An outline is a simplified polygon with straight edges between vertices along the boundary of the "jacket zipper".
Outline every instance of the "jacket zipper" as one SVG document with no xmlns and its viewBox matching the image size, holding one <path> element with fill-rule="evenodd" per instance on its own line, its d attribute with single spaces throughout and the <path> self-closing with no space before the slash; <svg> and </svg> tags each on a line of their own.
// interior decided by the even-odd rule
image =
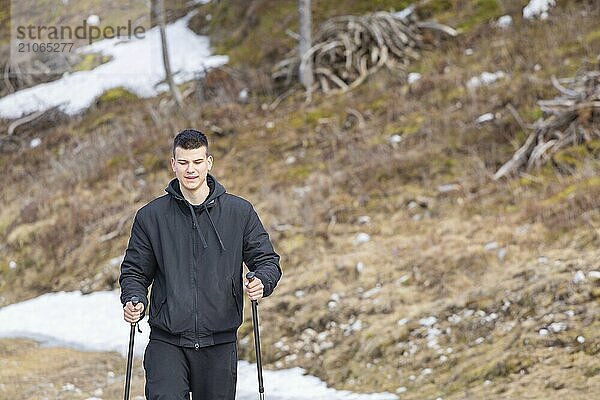
<svg viewBox="0 0 600 400">
<path fill-rule="evenodd" d="M 192 276 L 194 288 L 194 312 L 195 334 L 196 342 L 194 346 L 195 350 L 199 350 L 199 345 L 198 322 L 198 288 L 197 281 L 195 260 L 197 259 L 196 254 L 196 230 L 197 228 L 194 222 L 192 225 L 193 229 L 193 249 L 192 272 Z"/>
</svg>

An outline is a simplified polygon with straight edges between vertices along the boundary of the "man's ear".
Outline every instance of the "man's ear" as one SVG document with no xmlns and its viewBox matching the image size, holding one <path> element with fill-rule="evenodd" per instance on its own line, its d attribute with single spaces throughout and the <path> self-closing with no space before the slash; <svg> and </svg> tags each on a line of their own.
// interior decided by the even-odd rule
<svg viewBox="0 0 600 400">
<path fill-rule="evenodd" d="M 210 172 L 212 168 L 213 162 L 214 160 L 212 155 L 209 155 L 207 159 L 208 163 L 208 171 Z"/>
<path fill-rule="evenodd" d="M 175 172 L 175 160 L 172 156 L 171 161 L 171 167 L 173 172 Z"/>
</svg>

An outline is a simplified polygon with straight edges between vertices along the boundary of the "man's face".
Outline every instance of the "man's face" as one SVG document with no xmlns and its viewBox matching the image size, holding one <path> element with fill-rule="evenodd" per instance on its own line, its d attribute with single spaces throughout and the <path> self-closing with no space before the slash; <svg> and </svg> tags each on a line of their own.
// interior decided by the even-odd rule
<svg viewBox="0 0 600 400">
<path fill-rule="evenodd" d="M 190 191 L 194 191 L 200 188 L 205 182 L 207 174 L 211 170 L 213 161 L 212 156 L 207 156 L 206 152 L 207 148 L 205 146 L 195 149 L 184 149 L 180 147 L 176 147 L 175 152 L 175 157 L 171 159 L 171 165 L 174 172 L 181 185 L 186 189 Z"/>
</svg>

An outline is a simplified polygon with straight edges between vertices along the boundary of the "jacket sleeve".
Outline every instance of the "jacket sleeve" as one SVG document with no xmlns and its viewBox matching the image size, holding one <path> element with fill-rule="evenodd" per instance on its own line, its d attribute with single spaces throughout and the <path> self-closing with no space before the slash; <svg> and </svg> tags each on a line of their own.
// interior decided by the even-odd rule
<svg viewBox="0 0 600 400">
<path fill-rule="evenodd" d="M 244 230 L 243 259 L 249 270 L 255 272 L 256 277 L 260 279 L 264 286 L 263 296 L 266 297 L 270 295 L 277 284 L 282 274 L 279 263 L 280 257 L 274 250 L 268 234 L 264 228 L 255 210 L 251 207 L 246 225 Z"/>
<path fill-rule="evenodd" d="M 142 319 L 148 308 L 148 288 L 153 280 L 157 264 L 148 234 L 143 225 L 139 210 L 134 220 L 128 246 L 121 267 L 121 272 L 119 280 L 121 288 L 121 293 L 120 300 L 124 306 L 133 296 L 137 296 L 144 305 L 144 312 L 140 319 Z"/>
</svg>

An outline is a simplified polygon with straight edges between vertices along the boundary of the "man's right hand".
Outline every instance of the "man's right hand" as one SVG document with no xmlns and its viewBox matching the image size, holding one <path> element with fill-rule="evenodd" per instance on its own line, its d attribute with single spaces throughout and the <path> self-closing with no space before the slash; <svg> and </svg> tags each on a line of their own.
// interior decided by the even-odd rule
<svg viewBox="0 0 600 400">
<path fill-rule="evenodd" d="M 134 307 L 131 301 L 126 303 L 124 310 L 124 320 L 129 323 L 136 323 L 139 321 L 142 314 L 144 310 L 144 304 L 140 302 Z"/>
</svg>

